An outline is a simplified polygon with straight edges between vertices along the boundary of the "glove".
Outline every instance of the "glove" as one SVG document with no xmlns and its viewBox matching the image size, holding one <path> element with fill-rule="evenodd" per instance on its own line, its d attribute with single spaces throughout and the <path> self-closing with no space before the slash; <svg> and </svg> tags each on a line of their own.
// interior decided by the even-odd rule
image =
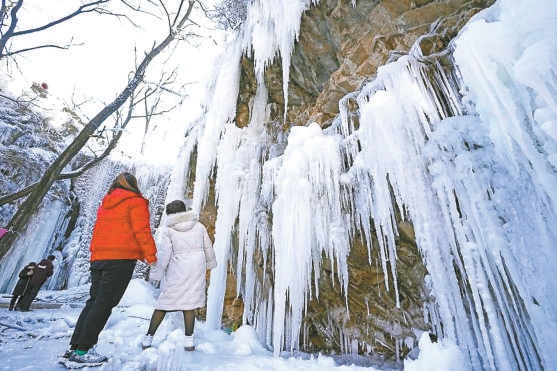
<svg viewBox="0 0 557 371">
<path fill-rule="evenodd" d="M 158 288 L 156 289 L 160 288 L 160 281 L 158 280 L 150 280 L 149 282 L 156 288 Z"/>
</svg>

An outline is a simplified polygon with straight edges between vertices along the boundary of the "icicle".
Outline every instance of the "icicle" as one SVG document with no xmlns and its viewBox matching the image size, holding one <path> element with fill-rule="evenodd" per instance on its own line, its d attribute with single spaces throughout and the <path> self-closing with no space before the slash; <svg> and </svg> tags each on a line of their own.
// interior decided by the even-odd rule
<svg viewBox="0 0 557 371">
<path fill-rule="evenodd" d="M 262 76 L 266 66 L 270 64 L 275 56 L 279 54 L 282 60 L 283 94 L 285 103 L 284 108 L 284 120 L 286 120 L 288 105 L 288 92 L 290 60 L 294 45 L 298 38 L 300 30 L 301 17 L 304 11 L 308 9 L 311 4 L 318 4 L 319 0 L 258 0 L 248 3 L 247 16 L 244 29 L 244 50 L 253 52 L 256 76 Z"/>
<path fill-rule="evenodd" d="M 206 101 L 209 101 L 210 107 L 218 107 L 218 109 L 209 109 L 205 117 L 203 132 L 198 140 L 198 153 L 192 210 L 196 211 L 200 211 L 204 203 L 208 193 L 208 181 L 214 166 L 217 159 L 217 152 L 219 144 L 219 139 L 222 134 L 227 123 L 233 122 L 236 111 L 236 98 L 238 94 L 240 73 L 240 65 L 241 49 L 236 42 L 231 43 L 221 56 L 219 60 L 219 65 L 216 69 L 216 73 L 212 86 L 208 91 L 209 96 Z"/>
<path fill-rule="evenodd" d="M 342 290 L 346 294 L 347 286 L 347 273 L 346 260 L 348 253 L 348 235 L 341 209 L 339 189 L 341 163 L 337 138 L 323 136 L 320 127 L 315 124 L 308 127 L 296 127 L 292 129 L 289 140 L 275 184 L 276 196 L 273 206 L 273 231 L 275 274 L 274 299 L 275 304 L 273 336 L 273 347 L 276 355 L 280 351 L 286 338 L 290 338 L 292 342 L 288 346 L 292 349 L 297 347 L 297 341 L 301 323 L 301 314 L 310 293 L 312 269 L 314 273 L 313 281 L 318 282 L 322 250 L 331 260 L 331 265 L 338 264 L 338 278 L 342 283 Z M 285 332 L 285 325 L 291 327 L 290 332 Z M 287 321 L 288 317 L 292 319 L 291 325 Z"/>
<path fill-rule="evenodd" d="M 218 216 L 215 226 L 214 247 L 218 265 L 211 273 L 211 279 L 208 291 L 207 314 L 207 324 L 210 328 L 219 329 L 225 292 L 231 241 L 231 233 L 234 227 L 238 211 L 241 194 L 237 190 L 241 178 L 235 166 L 235 152 L 239 145 L 242 131 L 233 125 L 228 125 L 222 142 L 219 148 L 218 160 L 217 164 L 219 171 L 216 183 L 216 191 L 218 199 Z"/>
</svg>

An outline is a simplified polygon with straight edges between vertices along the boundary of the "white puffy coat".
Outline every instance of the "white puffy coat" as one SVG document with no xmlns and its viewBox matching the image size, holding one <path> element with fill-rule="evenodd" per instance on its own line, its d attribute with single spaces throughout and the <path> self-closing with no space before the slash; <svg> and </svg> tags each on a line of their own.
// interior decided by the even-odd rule
<svg viewBox="0 0 557 371">
<path fill-rule="evenodd" d="M 160 280 L 162 289 L 154 309 L 169 311 L 178 310 L 191 310 L 205 306 L 206 300 L 206 270 L 215 268 L 217 264 L 212 244 L 205 227 L 198 220 L 195 212 L 187 211 L 168 215 L 166 226 L 163 230 L 157 253 L 157 262 L 151 269 L 150 280 Z"/>
</svg>

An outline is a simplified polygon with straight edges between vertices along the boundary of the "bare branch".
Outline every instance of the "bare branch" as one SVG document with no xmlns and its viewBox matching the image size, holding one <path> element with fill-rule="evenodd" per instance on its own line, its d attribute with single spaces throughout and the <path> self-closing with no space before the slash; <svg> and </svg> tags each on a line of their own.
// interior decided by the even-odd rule
<svg viewBox="0 0 557 371">
<path fill-rule="evenodd" d="M 6 0 L 2 0 L 0 4 L 0 25 L 1 27 L 4 23 L 4 19 L 7 18 L 7 12 L 8 8 L 6 4 Z"/>
<path fill-rule="evenodd" d="M 193 9 L 194 5 L 197 1 L 193 0 L 189 0 L 189 3 L 188 8 L 186 12 L 182 17 L 178 23 L 177 28 L 178 31 L 182 30 L 186 21 L 189 20 L 191 21 L 190 18 L 191 13 Z M 183 0 L 182 1 L 181 3 L 183 3 Z"/>
<path fill-rule="evenodd" d="M 149 112 L 148 114 L 142 115 L 133 115 L 131 119 L 144 118 L 151 116 L 161 116 L 174 110 L 176 106 L 174 106 L 172 107 L 164 110 L 153 112 Z"/>
<path fill-rule="evenodd" d="M 14 99 L 5 95 L 0 94 L 0 97 L 7 99 L 15 103 L 24 108 L 28 109 L 30 105 L 32 105 L 36 107 L 40 107 L 36 102 L 35 104 L 35 100 L 37 100 L 37 97 L 31 97 L 28 99 L 21 99 L 21 96 L 16 99 Z M 29 113 L 35 117 L 39 117 L 35 112 L 31 111 Z"/>
<path fill-rule="evenodd" d="M 121 3 L 125 5 L 128 8 L 135 12 L 140 12 L 155 17 L 156 19 L 160 19 L 160 17 L 152 12 L 146 10 L 141 8 L 141 6 L 135 6 L 127 1 L 125 0 L 121 0 Z M 153 3 L 152 1 L 148 1 L 149 3 Z"/>
<path fill-rule="evenodd" d="M 46 44 L 48 45 L 43 45 L 32 47 L 21 49 L 11 52 L 3 53 L 5 54 L 2 55 L 7 57 L 12 56 L 33 50 L 41 49 L 46 48 L 51 48 L 67 50 L 68 49 L 73 45 L 79 45 L 77 44 L 68 44 L 63 46 L 51 44 Z"/>
<path fill-rule="evenodd" d="M 73 44 L 63 46 L 57 45 L 43 45 L 26 48 L 15 51 L 8 51 L 8 46 L 12 39 L 19 36 L 26 35 L 46 30 L 65 22 L 79 15 L 93 12 L 93 13 L 110 15 L 127 19 L 132 25 L 137 26 L 127 15 L 110 12 L 102 6 L 111 0 L 96 0 L 80 5 L 78 9 L 67 15 L 38 27 L 20 30 L 16 30 L 19 21 L 18 14 L 23 4 L 23 0 L 19 0 L 10 8 L 9 15 L 7 10 L 10 5 L 6 5 L 6 0 L 2 0 L 2 7 L 1 11 L 2 21 L 0 28 L 0 58 L 11 56 L 32 50 L 47 48 L 67 49 Z M 5 20 L 9 18 L 11 22 L 5 31 Z"/>
<path fill-rule="evenodd" d="M 172 29 L 172 24 L 170 20 L 170 15 L 166 6 L 162 0 L 159 0 L 159 2 L 164 11 L 165 12 L 168 24 L 169 29 L 170 33 Z M 182 5 L 183 1 L 181 1 L 180 6 Z"/>
<path fill-rule="evenodd" d="M 17 14 L 23 4 L 23 0 L 19 0 L 13 7 L 10 12 L 10 17 L 11 21 L 7 31 L 2 36 L 0 39 L 0 56 L 2 56 L 3 52 L 15 29 L 18 21 Z M 7 13 L 3 14 L 7 16 Z"/>
<path fill-rule="evenodd" d="M 172 27 L 175 26 L 177 21 L 182 8 L 184 4 L 184 1 L 182 0 L 180 3 L 178 11 L 177 10 L 176 15 L 173 21 L 172 22 Z"/>
<path fill-rule="evenodd" d="M 45 30 L 64 22 L 80 14 L 91 12 L 99 11 L 100 9 L 98 6 L 105 3 L 107 3 L 111 0 L 99 0 L 84 4 L 83 4 L 75 11 L 57 20 L 48 23 L 42 26 L 30 29 L 14 32 L 10 35 L 13 37 L 23 35 L 40 31 Z M 12 11 L 12 17 L 14 14 L 13 9 Z"/>
<path fill-rule="evenodd" d="M 83 100 L 79 103 L 78 104 L 75 100 L 75 91 L 72 92 L 71 101 L 71 108 L 66 106 L 63 110 L 69 113 L 77 120 L 85 126 L 85 122 L 89 121 L 89 119 L 86 114 L 85 114 L 81 111 L 81 107 L 88 103 L 89 103 L 93 100 L 90 98 Z M 79 114 L 78 116 L 77 112 L 84 116 L 84 120 Z"/>
<path fill-rule="evenodd" d="M 7 99 L 15 103 L 19 104 L 21 103 L 17 100 L 2 94 L 0 94 L 0 97 Z"/>
</svg>

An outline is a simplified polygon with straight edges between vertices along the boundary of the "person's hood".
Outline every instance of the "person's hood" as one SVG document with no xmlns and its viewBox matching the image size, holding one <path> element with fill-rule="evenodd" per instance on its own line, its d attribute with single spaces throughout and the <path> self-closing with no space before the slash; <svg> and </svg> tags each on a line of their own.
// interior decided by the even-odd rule
<svg viewBox="0 0 557 371">
<path fill-rule="evenodd" d="M 188 212 L 183 212 L 171 214 L 167 216 L 167 227 L 180 232 L 184 232 L 189 230 L 193 228 L 193 226 L 197 223 L 198 219 L 197 214 L 193 211 L 186 211 Z"/>
<path fill-rule="evenodd" d="M 103 199 L 101 206 L 106 209 L 110 209 L 116 206 L 121 203 L 121 202 L 132 198 L 141 197 L 141 195 L 131 191 L 119 188 L 116 188 L 110 193 L 106 195 Z"/>
</svg>

